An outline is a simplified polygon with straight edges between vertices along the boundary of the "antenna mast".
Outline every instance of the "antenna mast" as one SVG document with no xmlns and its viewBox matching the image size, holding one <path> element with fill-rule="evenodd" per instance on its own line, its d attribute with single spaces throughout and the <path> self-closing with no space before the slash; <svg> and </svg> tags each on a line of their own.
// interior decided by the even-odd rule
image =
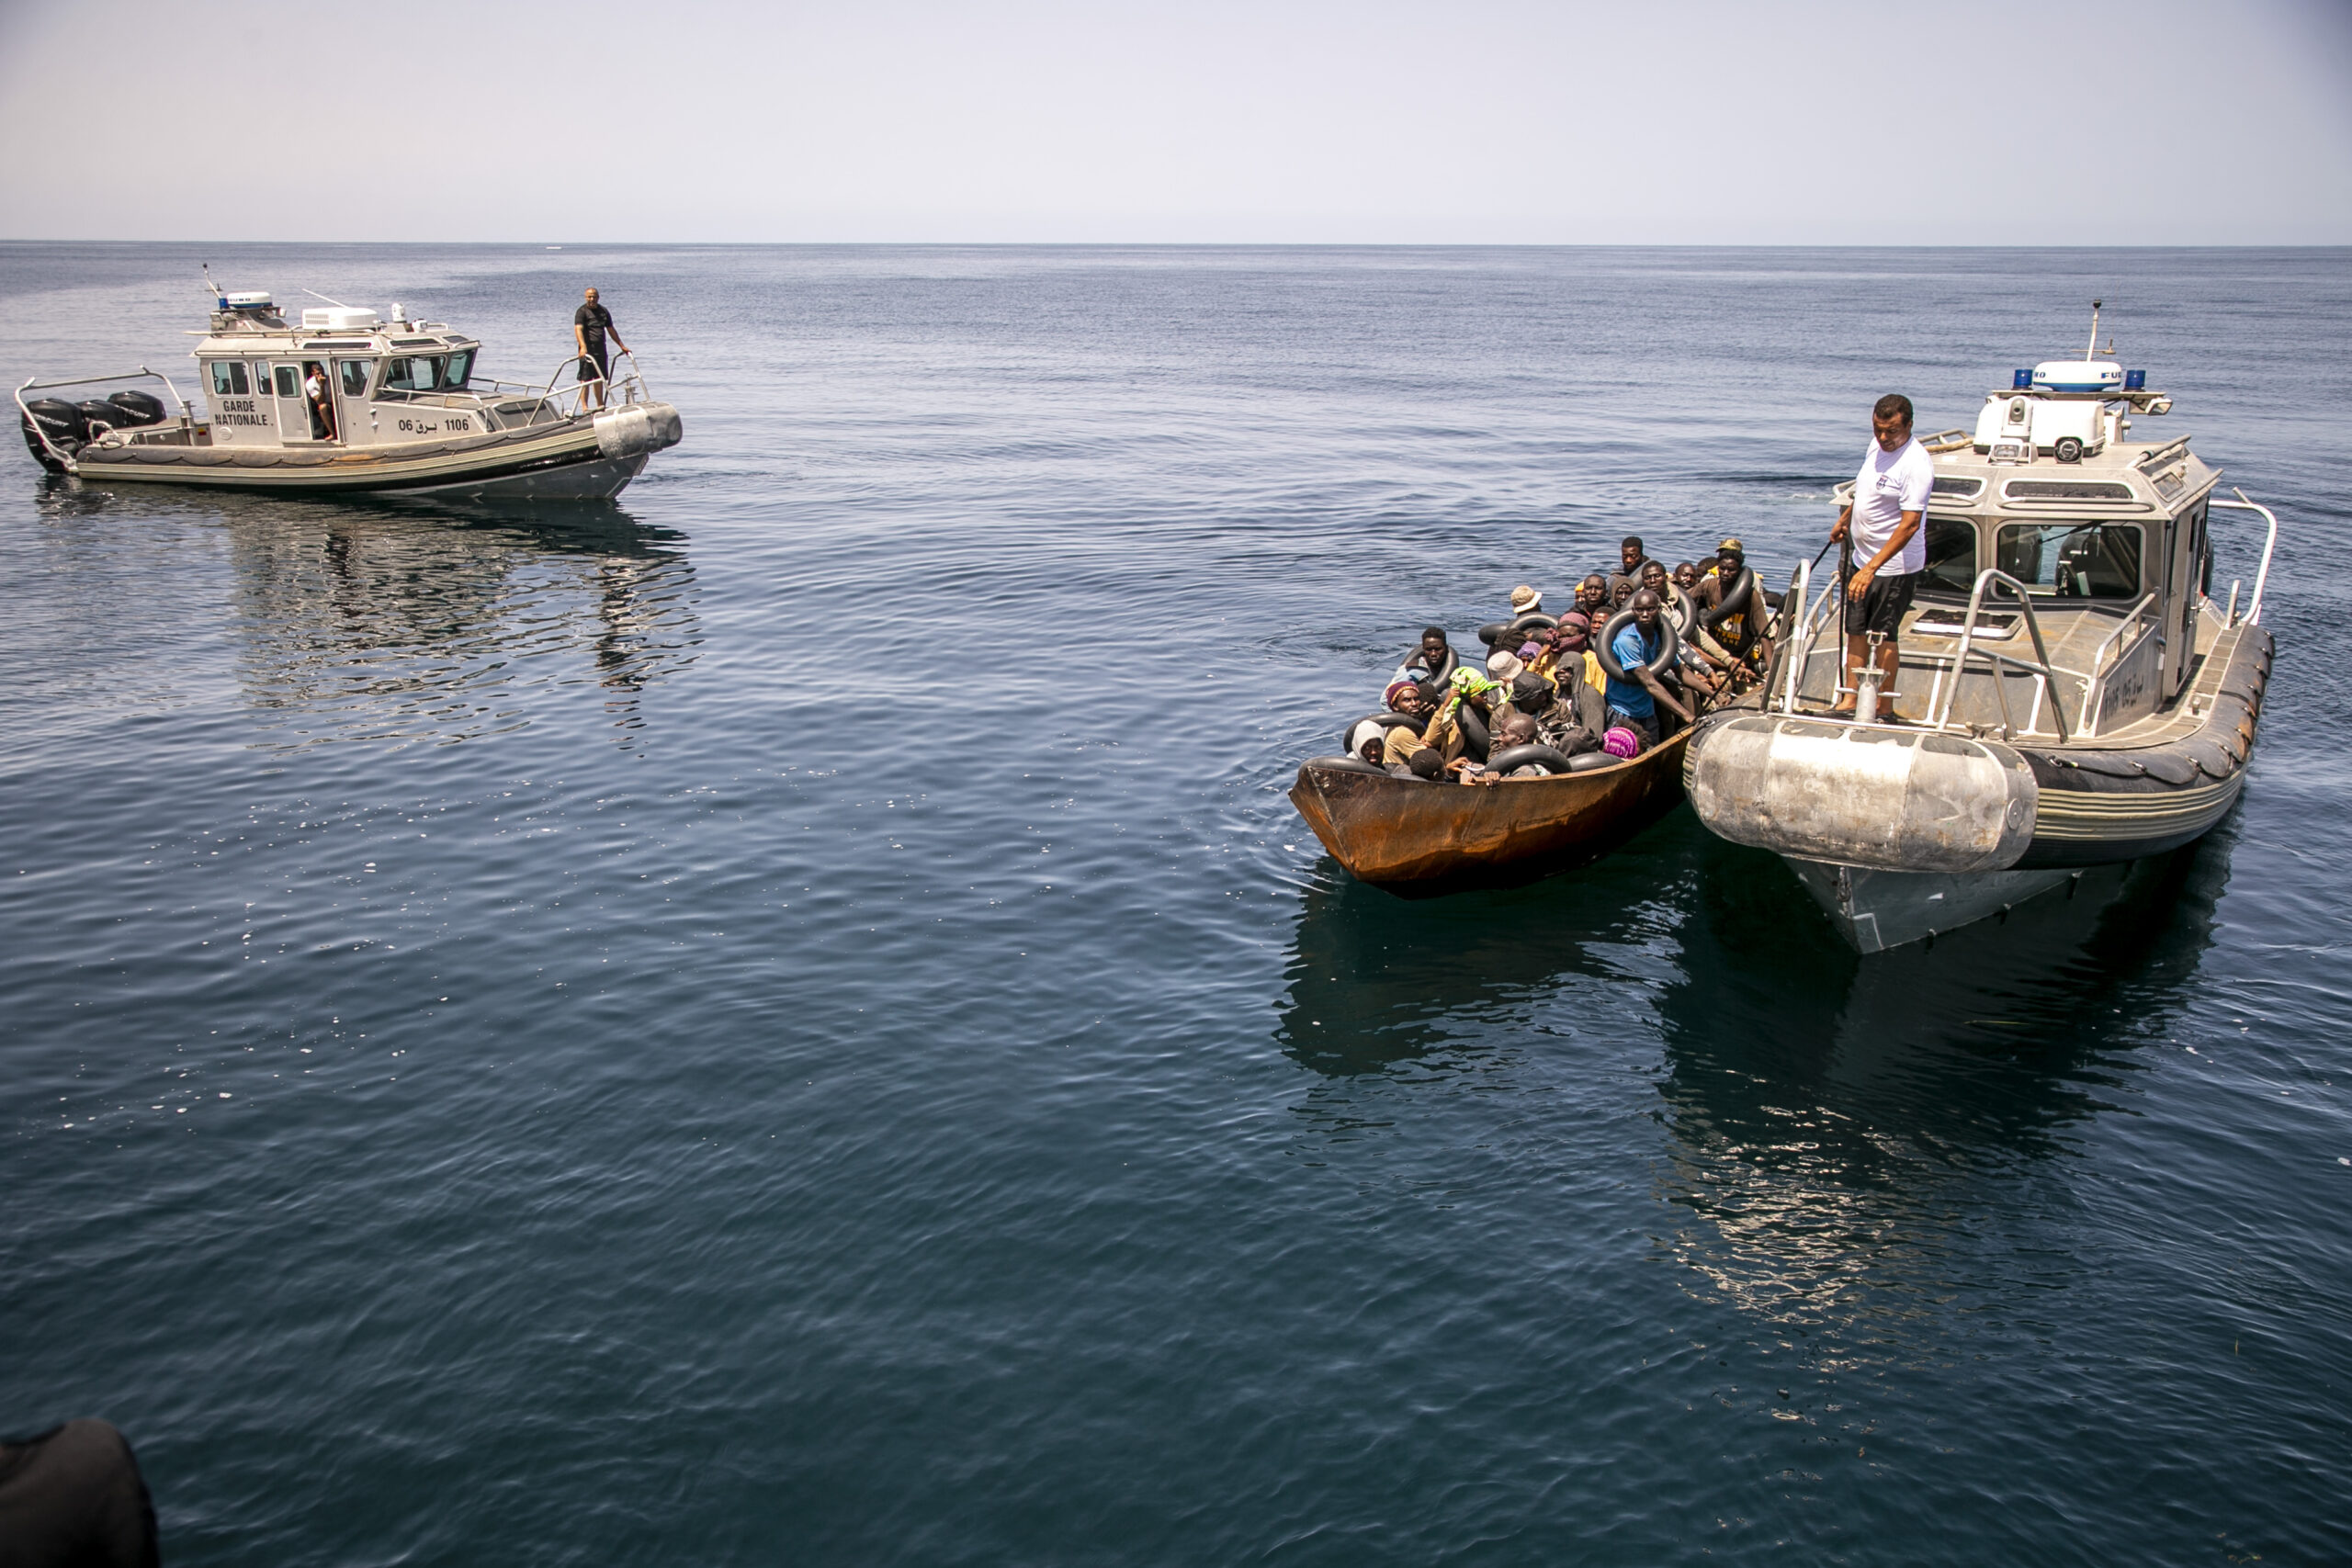
<svg viewBox="0 0 2352 1568">
<path fill-rule="evenodd" d="M 2085 359 L 2086 363 L 2093 358 L 2098 338 L 2098 319 L 2103 301 L 2096 299 L 2093 301 L 2093 320 L 2089 342 L 2086 345 Z"/>
</svg>

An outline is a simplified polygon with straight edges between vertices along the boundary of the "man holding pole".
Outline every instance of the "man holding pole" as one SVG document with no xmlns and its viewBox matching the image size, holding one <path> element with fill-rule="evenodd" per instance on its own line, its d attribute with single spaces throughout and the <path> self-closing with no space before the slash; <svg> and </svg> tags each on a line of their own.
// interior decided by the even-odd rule
<svg viewBox="0 0 2352 1568">
<path fill-rule="evenodd" d="M 1932 457 L 1913 436 L 1914 408 L 1907 397 L 1892 393 L 1879 399 L 1872 410 L 1873 442 L 1864 454 L 1851 502 L 1840 513 L 1829 536 L 1833 542 L 1851 542 L 1851 555 L 1863 562 L 1846 583 L 1844 622 L 1847 642 L 1843 694 L 1832 713 L 1849 714 L 1854 710 L 1860 673 L 1870 656 L 1869 638 L 1873 632 L 1883 637 L 1876 661 L 1883 673 L 1882 693 L 1892 692 L 1899 667 L 1897 633 L 1925 565 L 1925 540 L 1921 526 L 1934 480 Z M 1893 717 L 1893 698 L 1882 694 L 1871 723 Z"/>
</svg>

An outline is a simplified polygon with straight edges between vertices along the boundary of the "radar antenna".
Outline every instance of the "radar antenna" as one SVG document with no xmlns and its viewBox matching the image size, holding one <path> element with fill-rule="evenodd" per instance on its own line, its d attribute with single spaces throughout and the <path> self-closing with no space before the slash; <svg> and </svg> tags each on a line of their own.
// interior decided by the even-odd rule
<svg viewBox="0 0 2352 1568">
<path fill-rule="evenodd" d="M 2096 299 L 2092 301 L 2093 310 L 2093 319 L 2090 338 L 2086 349 L 2085 359 L 2086 363 L 2093 358 L 2098 340 L 2099 312 L 2104 301 Z"/>
</svg>

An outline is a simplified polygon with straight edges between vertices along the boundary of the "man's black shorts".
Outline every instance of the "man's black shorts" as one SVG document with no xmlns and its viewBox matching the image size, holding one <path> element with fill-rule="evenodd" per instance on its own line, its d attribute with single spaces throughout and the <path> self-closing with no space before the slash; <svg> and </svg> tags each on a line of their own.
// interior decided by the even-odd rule
<svg viewBox="0 0 2352 1568">
<path fill-rule="evenodd" d="M 580 358 L 578 366 L 578 379 L 582 383 L 608 379 L 606 354 L 601 350 Z"/>
<path fill-rule="evenodd" d="M 1848 598 L 1845 612 L 1845 630 L 1849 636 L 1863 636 L 1874 631 L 1891 638 L 1897 635 L 1902 618 L 1912 604 L 1919 572 L 1892 576 L 1877 575 L 1860 599 Z"/>
</svg>

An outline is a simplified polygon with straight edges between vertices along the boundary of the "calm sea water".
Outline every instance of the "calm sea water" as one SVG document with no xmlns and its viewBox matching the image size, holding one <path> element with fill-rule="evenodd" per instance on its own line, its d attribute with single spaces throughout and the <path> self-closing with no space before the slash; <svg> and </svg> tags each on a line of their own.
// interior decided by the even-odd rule
<svg viewBox="0 0 2352 1568">
<path fill-rule="evenodd" d="M 593 282 L 688 433 L 616 506 L 519 516 L 80 489 L 0 468 L 0 1427 L 102 1414 L 138 1445 L 174 1563 L 2317 1562 L 2352 1556 L 2352 1182 L 2343 814 L 2352 254 L 2282 253 L 266 249 L 0 246 L 0 371 L 167 367 L 187 389 L 202 260 L 227 284 L 409 308 L 479 332 L 492 374 L 543 377 Z M 1962 423 L 2012 366 L 2079 350 L 2096 293 L 2125 359 L 2178 395 L 2170 423 L 2286 520 L 2267 615 L 2281 652 L 2245 803 L 2201 847 L 1909 953 L 1855 960 L 1779 864 L 1673 817 L 1598 868 L 1515 891 L 1409 904 L 1349 883 L 1283 798 L 1296 759 L 1329 750 L 1425 619 L 1467 632 L 1524 580 L 1556 591 L 1637 530 L 1673 560 L 1736 532 L 1776 581 L 1814 550 L 1877 392 L 1908 389 L 1928 429 Z M 2218 574 L 2251 580 L 2259 540 L 2241 526 Z"/>
</svg>

